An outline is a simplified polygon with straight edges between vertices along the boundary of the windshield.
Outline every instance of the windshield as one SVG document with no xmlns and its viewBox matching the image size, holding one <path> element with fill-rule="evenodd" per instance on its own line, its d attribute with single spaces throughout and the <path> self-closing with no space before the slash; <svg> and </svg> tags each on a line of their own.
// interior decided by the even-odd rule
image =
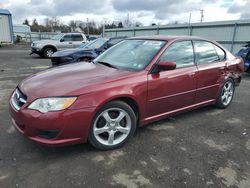
<svg viewBox="0 0 250 188">
<path fill-rule="evenodd" d="M 163 46 L 165 43 L 165 41 L 147 40 L 124 40 L 103 53 L 94 60 L 94 63 L 103 62 L 107 63 L 115 67 L 128 70 L 137 71 L 144 69 L 159 51 Z"/>
<path fill-rule="evenodd" d="M 107 40 L 108 42 L 108 39 L 101 38 L 97 38 L 99 39 L 96 39 L 92 41 L 83 47 L 83 48 L 92 49 L 100 48 Z"/>
<path fill-rule="evenodd" d="M 50 39 L 55 40 L 59 40 L 65 35 L 63 34 L 58 34 L 54 36 Z"/>
</svg>

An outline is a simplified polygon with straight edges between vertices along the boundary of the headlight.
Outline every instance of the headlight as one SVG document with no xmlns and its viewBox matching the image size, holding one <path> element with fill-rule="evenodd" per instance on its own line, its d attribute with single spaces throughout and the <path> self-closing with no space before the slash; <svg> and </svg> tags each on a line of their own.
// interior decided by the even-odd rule
<svg viewBox="0 0 250 188">
<path fill-rule="evenodd" d="M 30 104 L 28 108 L 30 109 L 37 110 L 43 113 L 45 113 L 51 111 L 58 111 L 63 110 L 71 106 L 77 98 L 75 97 L 52 97 L 50 98 L 41 98 L 36 100 Z"/>
<path fill-rule="evenodd" d="M 41 47 L 43 45 L 41 43 L 37 43 L 36 42 L 35 47 Z"/>
</svg>

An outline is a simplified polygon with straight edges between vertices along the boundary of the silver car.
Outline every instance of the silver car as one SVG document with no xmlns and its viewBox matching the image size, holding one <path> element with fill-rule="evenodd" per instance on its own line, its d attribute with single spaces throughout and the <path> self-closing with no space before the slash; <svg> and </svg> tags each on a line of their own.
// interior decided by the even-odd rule
<svg viewBox="0 0 250 188">
<path fill-rule="evenodd" d="M 53 53 L 59 50 L 61 50 L 75 48 L 79 47 L 82 44 L 87 42 L 87 40 L 86 36 L 82 33 L 61 33 L 57 35 L 56 35 L 49 40 L 44 40 L 36 41 L 32 42 L 31 47 L 31 54 L 33 54 L 34 53 L 46 58 L 50 57 Z"/>
</svg>

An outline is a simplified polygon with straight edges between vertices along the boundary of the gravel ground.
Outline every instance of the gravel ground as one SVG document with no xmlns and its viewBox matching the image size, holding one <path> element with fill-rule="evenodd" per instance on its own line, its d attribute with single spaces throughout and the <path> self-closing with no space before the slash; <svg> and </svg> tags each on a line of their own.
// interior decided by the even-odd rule
<svg viewBox="0 0 250 188">
<path fill-rule="evenodd" d="M 49 59 L 42 59 L 35 55 L 29 57 L 29 49 L 24 46 L 0 48 L 0 157 L 0 187 L 40 187 L 44 188 L 53 187 L 125 187 L 131 188 L 146 187 L 193 187 L 233 187 L 250 188 L 250 182 L 250 97 L 250 75 L 245 74 L 241 84 L 237 89 L 232 105 L 227 110 L 221 110 L 211 107 L 206 107 L 154 123 L 139 129 L 131 140 L 122 148 L 117 150 L 104 152 L 95 150 L 90 145 L 85 144 L 56 148 L 41 146 L 26 139 L 13 128 L 8 112 L 8 97 L 15 86 L 23 79 L 29 75 L 49 67 L 50 63 Z"/>
</svg>

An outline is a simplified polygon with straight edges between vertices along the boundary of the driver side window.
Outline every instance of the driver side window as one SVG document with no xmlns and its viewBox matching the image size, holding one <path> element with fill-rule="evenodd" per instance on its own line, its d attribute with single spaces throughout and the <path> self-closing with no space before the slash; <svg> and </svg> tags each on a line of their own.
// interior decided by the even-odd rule
<svg viewBox="0 0 250 188">
<path fill-rule="evenodd" d="M 163 54 L 160 59 L 160 61 L 166 61 L 175 62 L 176 64 L 176 68 L 180 68 L 194 65 L 194 55 L 192 43 L 191 41 L 179 41 L 181 42 L 177 42 L 173 43 L 170 47 L 169 46 Z"/>
</svg>

